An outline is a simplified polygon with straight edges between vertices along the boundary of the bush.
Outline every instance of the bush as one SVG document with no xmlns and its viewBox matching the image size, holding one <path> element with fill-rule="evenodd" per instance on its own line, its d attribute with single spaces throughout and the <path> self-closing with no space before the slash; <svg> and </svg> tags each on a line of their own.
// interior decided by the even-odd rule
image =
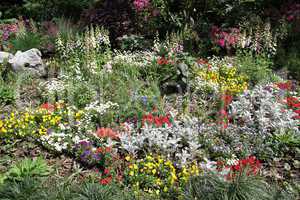
<svg viewBox="0 0 300 200">
<path fill-rule="evenodd" d="M 41 49 L 42 43 L 43 43 L 43 39 L 41 35 L 39 33 L 29 32 L 25 32 L 25 33 L 17 35 L 17 37 L 11 40 L 12 48 L 12 49 L 14 52 L 19 51 L 26 51 L 33 48 Z"/>
<path fill-rule="evenodd" d="M 49 20 L 55 17 L 60 17 L 64 16 L 78 19 L 82 10 L 89 7 L 90 3 L 94 2 L 94 0 L 63 0 L 65 1 L 57 0 L 24 0 L 22 1 L 18 0 L 14 0 L 0 6 L 0 12 L 2 12 L 4 18 L 11 18 L 21 16 L 25 16 L 29 18 L 32 18 L 39 21 L 45 20 Z"/>
<path fill-rule="evenodd" d="M 239 52 L 237 55 L 236 62 L 238 66 L 238 70 L 249 78 L 249 85 L 254 86 L 261 83 L 268 83 L 270 80 L 271 82 L 272 72 L 271 68 L 273 64 L 271 60 L 271 59 L 264 55 L 255 55 L 251 53 L 247 52 Z"/>
</svg>

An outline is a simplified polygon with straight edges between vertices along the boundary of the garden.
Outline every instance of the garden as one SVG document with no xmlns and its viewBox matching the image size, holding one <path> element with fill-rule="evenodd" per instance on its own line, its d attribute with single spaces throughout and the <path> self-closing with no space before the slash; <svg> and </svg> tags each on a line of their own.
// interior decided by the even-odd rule
<svg viewBox="0 0 300 200">
<path fill-rule="evenodd" d="M 290 0 L 98 0 L 11 0 L 1 2 L 0 9 L 0 200 L 159 200 L 298 200 L 300 196 L 300 3 Z"/>
</svg>

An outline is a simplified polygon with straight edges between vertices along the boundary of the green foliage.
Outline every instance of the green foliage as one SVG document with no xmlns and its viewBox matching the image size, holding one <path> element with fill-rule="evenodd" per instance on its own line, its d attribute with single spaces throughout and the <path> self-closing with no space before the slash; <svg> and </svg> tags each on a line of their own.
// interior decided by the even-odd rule
<svg viewBox="0 0 300 200">
<path fill-rule="evenodd" d="M 274 60 L 277 68 L 284 68 L 288 69 L 290 75 L 294 78 L 298 80 L 300 79 L 300 61 L 299 57 L 300 51 L 299 45 L 300 47 L 300 32 L 298 27 L 299 21 L 299 20 L 294 21 L 296 22 L 289 22 L 287 23 L 288 27 L 288 33 L 287 37 L 284 38 L 278 46 L 277 49 L 277 54 Z"/>
<path fill-rule="evenodd" d="M 96 92 L 91 86 L 88 82 L 83 82 L 85 81 L 80 82 L 72 81 L 72 80 L 67 84 L 66 89 L 66 95 L 60 97 L 64 100 L 64 101 L 76 106 L 76 107 L 81 108 L 85 107 L 88 104 L 95 98 L 96 94 Z"/>
<path fill-rule="evenodd" d="M 42 182 L 38 179 L 31 177 L 27 177 L 18 182 L 14 181 L 8 181 L 4 184 L 0 186 L 0 200 L 36 200 L 40 199 L 47 200 L 58 200 L 56 199 L 65 200 L 128 200 L 141 199 L 145 200 L 150 199 L 154 199 L 143 195 L 143 192 L 141 197 L 137 197 L 130 189 L 122 188 L 118 185 L 112 184 L 105 186 L 102 185 L 97 182 L 96 183 L 92 182 L 74 183 L 71 184 L 64 180 L 55 180 L 58 181 L 51 184 L 50 178 L 46 182 Z"/>
<path fill-rule="evenodd" d="M 273 76 L 272 77 L 272 72 L 271 68 L 273 64 L 270 58 L 269 58 L 264 55 L 255 55 L 251 53 L 247 52 L 239 52 L 237 56 L 236 61 L 237 67 L 238 65 L 238 70 L 243 74 L 247 75 L 248 76 L 250 85 L 253 86 L 260 83 L 266 83 L 270 81 Z"/>
<path fill-rule="evenodd" d="M 285 134 L 283 134 L 275 135 L 276 140 L 282 144 L 283 145 L 285 145 L 291 147 L 298 147 L 296 146 L 300 147 L 300 136 L 297 134 L 291 131 L 292 132 L 289 132 Z"/>
<path fill-rule="evenodd" d="M 17 182 L 11 181 L 13 182 L 8 181 L 4 184 L 0 186 L 0 200 L 36 200 L 40 199 L 40 195 L 39 191 L 40 187 L 40 182 L 35 179 L 31 177 L 25 177 L 21 182 Z"/>
<path fill-rule="evenodd" d="M 32 159 L 26 158 L 13 166 L 7 173 L 6 175 L 8 180 L 17 181 L 21 181 L 25 179 L 27 177 L 41 177 L 48 176 L 50 172 L 50 168 L 47 165 L 46 161 L 43 159 L 39 157 L 40 158 Z"/>
<path fill-rule="evenodd" d="M 205 175 L 191 178 L 190 182 L 187 186 L 185 198 L 187 200 L 195 199 L 220 200 L 274 200 L 282 198 L 283 199 L 293 199 L 289 194 L 284 191 L 280 191 L 275 187 L 269 185 L 263 180 L 253 176 L 248 176 L 245 174 L 240 175 L 232 181 L 233 180 L 227 181 L 215 174 L 210 173 Z"/>
<path fill-rule="evenodd" d="M 299 48 L 300 47 L 291 47 L 288 51 L 281 49 L 279 50 L 278 55 L 276 60 L 276 64 L 281 67 L 288 69 L 290 75 L 298 80 L 300 79 L 300 61 L 299 54 L 300 50 L 296 48 Z"/>
<path fill-rule="evenodd" d="M 7 105 L 14 104 L 14 103 L 16 99 L 16 92 L 14 87 L 9 84 L 5 83 L 4 81 L 0 79 L 0 105 Z"/>
<path fill-rule="evenodd" d="M 128 36 L 126 35 L 119 39 L 120 47 L 122 51 L 134 51 L 146 49 L 147 46 L 149 46 L 149 44 L 147 45 L 146 41 L 143 37 L 136 35 L 130 35 Z"/>
<path fill-rule="evenodd" d="M 25 51 L 34 48 L 41 49 L 43 41 L 43 37 L 39 33 L 31 32 L 27 32 L 27 31 L 22 34 L 19 34 L 15 37 L 17 38 L 12 39 L 11 42 L 13 49 L 15 52 L 19 50 L 21 51 Z"/>
<path fill-rule="evenodd" d="M 22 1 L 14 1 L 8 2 L 0 6 L 0 11 L 3 11 L 3 16 L 8 18 L 17 17 L 21 15 L 24 15 L 28 17 L 39 21 L 52 19 L 54 17 L 60 17 L 64 16 L 69 17 L 79 18 L 81 13 L 83 9 L 88 8 L 90 4 L 94 2 L 94 0 L 63 0 L 65 1 L 57 0 L 26 0 Z"/>
<path fill-rule="evenodd" d="M 216 175 L 212 174 L 208 175 L 195 177 L 192 177 L 187 186 L 185 197 L 186 200 L 197 199 L 217 200 L 226 199 L 227 185 L 227 184 Z"/>
<path fill-rule="evenodd" d="M 74 186 L 75 198 L 73 199 L 88 200 L 92 200 L 90 199 L 97 200 L 126 200 L 135 199 L 133 193 L 128 192 L 120 190 L 119 186 L 113 185 L 103 186 L 98 183 L 86 183 L 78 187 Z"/>
</svg>

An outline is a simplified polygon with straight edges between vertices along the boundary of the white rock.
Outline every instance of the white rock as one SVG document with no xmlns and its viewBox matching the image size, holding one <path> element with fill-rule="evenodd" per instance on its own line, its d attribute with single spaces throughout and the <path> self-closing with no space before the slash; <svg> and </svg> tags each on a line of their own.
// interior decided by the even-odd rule
<svg viewBox="0 0 300 200">
<path fill-rule="evenodd" d="M 9 60 L 8 62 L 10 63 L 14 71 L 18 72 L 23 71 L 28 72 L 34 75 L 39 76 L 45 76 L 46 74 L 45 66 L 42 60 L 41 56 L 42 56 L 41 52 L 37 49 L 31 49 L 29 50 L 24 52 L 18 51 L 15 55 L 15 56 L 10 59 Z"/>
<path fill-rule="evenodd" d="M 13 58 L 13 54 L 7 53 L 9 52 L 4 52 L 0 51 L 0 63 L 3 63 L 6 59 L 7 61 Z"/>
</svg>

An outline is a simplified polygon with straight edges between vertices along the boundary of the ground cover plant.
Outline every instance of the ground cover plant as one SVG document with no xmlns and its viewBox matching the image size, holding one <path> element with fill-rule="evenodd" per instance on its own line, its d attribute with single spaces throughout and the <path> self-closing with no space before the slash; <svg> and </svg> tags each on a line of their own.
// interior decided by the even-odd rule
<svg viewBox="0 0 300 200">
<path fill-rule="evenodd" d="M 177 4 L 169 0 L 64 1 L 11 1 L 0 6 L 0 199 L 148 199 L 177 199 L 252 200 L 299 199 L 300 187 L 300 94 L 297 57 L 299 29 L 298 25 L 300 5 L 293 1 L 182 1 Z"/>
</svg>

